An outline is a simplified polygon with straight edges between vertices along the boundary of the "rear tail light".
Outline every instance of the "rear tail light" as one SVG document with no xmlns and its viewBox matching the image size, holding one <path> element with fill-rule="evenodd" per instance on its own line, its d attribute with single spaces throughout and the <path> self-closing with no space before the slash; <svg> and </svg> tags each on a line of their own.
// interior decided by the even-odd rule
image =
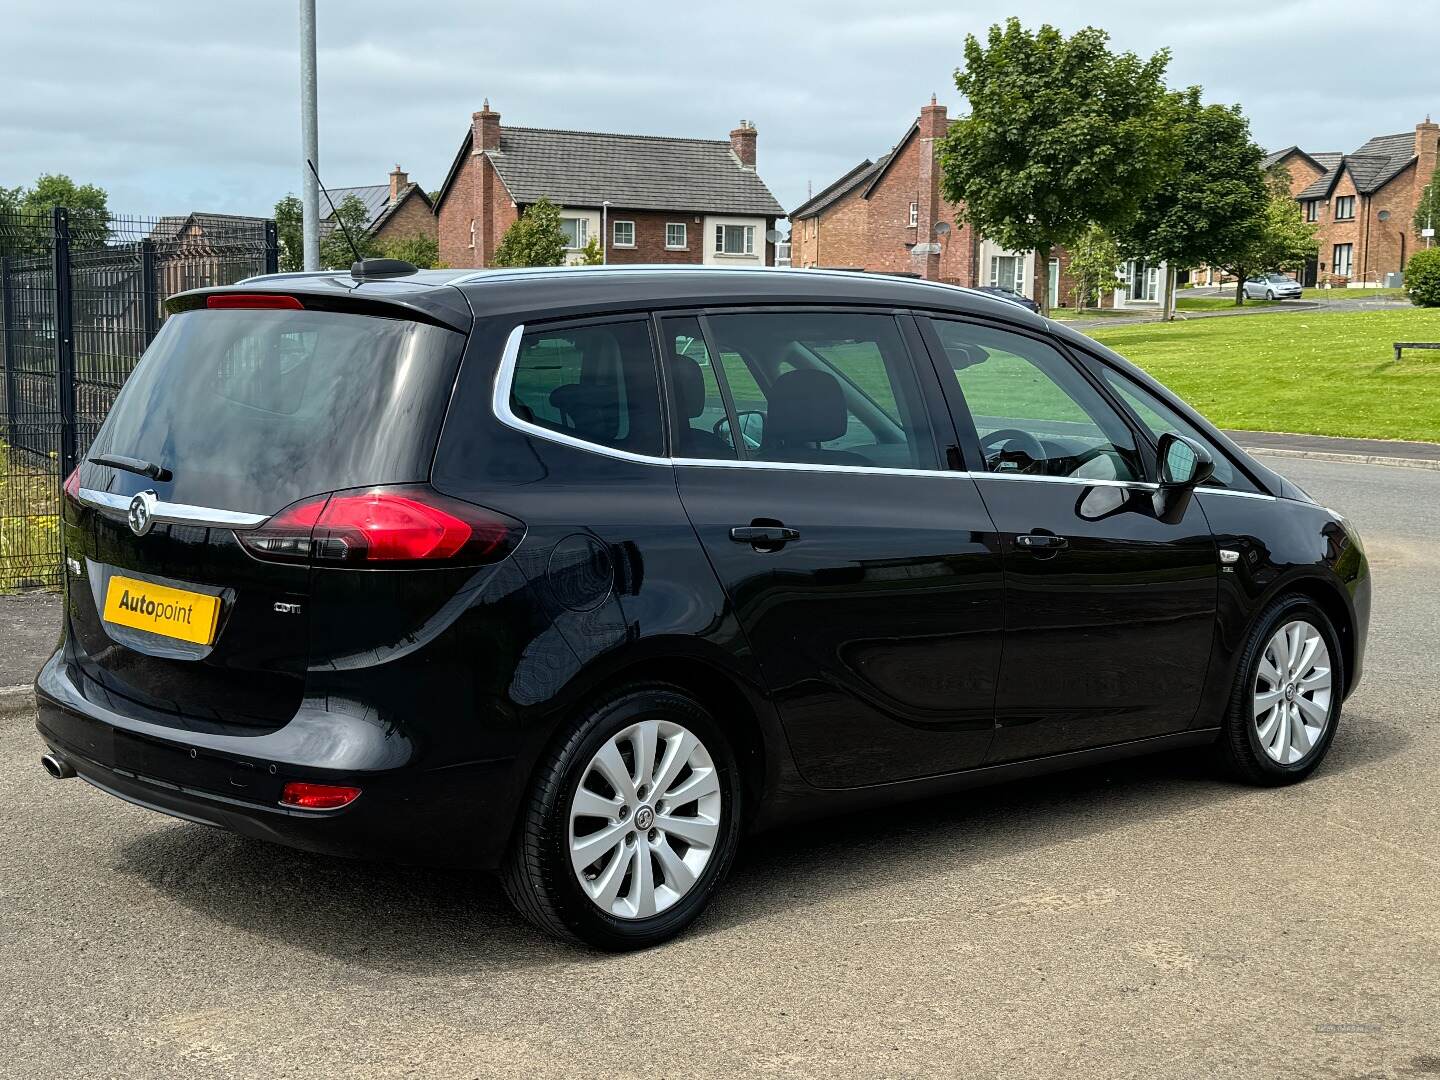
<svg viewBox="0 0 1440 1080">
<path fill-rule="evenodd" d="M 242 544 L 257 557 L 274 560 L 381 567 L 423 564 L 475 564 L 496 561 L 508 554 L 523 533 L 523 524 L 505 515 L 418 487 L 389 487 L 318 496 L 292 504 L 257 529 L 238 533 Z"/>
<path fill-rule="evenodd" d="M 356 800 L 362 792 L 358 787 L 298 782 L 289 782 L 284 785 L 281 801 L 282 806 L 302 809 L 317 810 L 337 809 L 348 805 Z"/>
<path fill-rule="evenodd" d="M 73 502 L 79 503 L 80 481 L 80 470 L 78 465 L 71 473 L 64 482 L 63 489 L 65 496 Z"/>
<path fill-rule="evenodd" d="M 269 309 L 303 310 L 303 304 L 294 296 L 275 294 L 247 294 L 229 293 L 209 295 L 206 299 L 206 307 L 210 309 L 243 309 L 248 310 Z"/>
</svg>

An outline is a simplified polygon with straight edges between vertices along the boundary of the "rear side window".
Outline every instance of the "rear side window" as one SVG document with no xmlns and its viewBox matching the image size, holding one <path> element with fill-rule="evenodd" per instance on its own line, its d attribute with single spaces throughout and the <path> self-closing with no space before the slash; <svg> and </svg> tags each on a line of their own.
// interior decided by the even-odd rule
<svg viewBox="0 0 1440 1080">
<path fill-rule="evenodd" d="M 405 320 L 310 310 L 196 310 L 171 316 L 126 384 L 87 454 L 137 457 L 171 470 L 174 478 L 161 494 L 170 501 L 268 515 L 303 497 L 345 488 L 426 480 L 465 338 L 452 330 Z M 81 485 L 108 490 L 115 476 L 102 466 L 83 465 Z"/>
<path fill-rule="evenodd" d="M 939 465 L 916 374 L 894 317 L 860 312 L 719 314 L 708 317 L 708 325 L 737 416 L 745 456 L 757 460 L 882 468 L 938 469 Z"/>
<path fill-rule="evenodd" d="M 543 330 L 524 334 L 511 383 L 511 410 L 522 420 L 593 444 L 655 457 L 661 453 L 661 415 L 657 375 L 647 322 L 637 320 Z"/>
</svg>

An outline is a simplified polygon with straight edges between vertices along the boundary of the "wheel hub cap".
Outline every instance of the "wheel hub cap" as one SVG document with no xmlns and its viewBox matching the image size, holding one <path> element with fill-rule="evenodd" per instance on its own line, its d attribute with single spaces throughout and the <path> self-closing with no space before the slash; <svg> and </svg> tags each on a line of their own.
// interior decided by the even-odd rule
<svg viewBox="0 0 1440 1080">
<path fill-rule="evenodd" d="M 1258 740 L 1268 756 L 1280 764 L 1295 764 L 1308 757 L 1329 726 L 1333 693 L 1331 660 L 1325 640 L 1315 626 L 1301 619 L 1282 625 L 1272 636 L 1261 655 L 1252 695 L 1252 714 Z"/>
<path fill-rule="evenodd" d="M 665 911 L 690 892 L 707 867 L 720 838 L 724 805 L 718 772 L 704 744 L 685 727 L 667 720 L 641 721 L 615 735 L 597 751 L 585 769 L 571 801 L 568 839 L 572 868 L 583 891 L 604 913 L 620 919 L 644 919 Z"/>
</svg>

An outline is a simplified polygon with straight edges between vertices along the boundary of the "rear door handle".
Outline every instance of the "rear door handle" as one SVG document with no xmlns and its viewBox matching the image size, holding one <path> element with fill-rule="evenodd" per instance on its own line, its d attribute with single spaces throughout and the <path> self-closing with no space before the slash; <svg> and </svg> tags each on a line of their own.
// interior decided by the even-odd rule
<svg viewBox="0 0 1440 1080">
<path fill-rule="evenodd" d="M 731 541 L 756 545 L 779 545 L 799 539 L 800 535 L 797 530 L 782 526 L 762 526 L 751 525 L 731 527 L 729 534 Z"/>
<path fill-rule="evenodd" d="M 1044 533 L 1030 533 L 1018 535 L 1015 542 L 1017 546 L 1033 551 L 1039 552 L 1043 551 L 1050 552 L 1057 551 L 1068 546 L 1068 538 Z"/>
</svg>

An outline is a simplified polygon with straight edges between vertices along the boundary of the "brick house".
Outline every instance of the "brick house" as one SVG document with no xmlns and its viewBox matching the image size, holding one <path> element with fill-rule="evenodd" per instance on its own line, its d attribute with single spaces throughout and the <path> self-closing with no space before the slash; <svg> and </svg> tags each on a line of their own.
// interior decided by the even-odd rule
<svg viewBox="0 0 1440 1080">
<path fill-rule="evenodd" d="M 410 181 L 398 163 L 390 174 L 388 184 L 328 189 L 330 199 L 338 208 L 350 194 L 356 196 L 365 205 L 367 216 L 364 225 L 365 231 L 380 244 L 416 235 L 435 237 L 437 233 L 436 219 L 430 198 L 420 185 Z M 325 236 L 335 227 L 329 203 L 322 198 L 321 236 Z"/>
<path fill-rule="evenodd" d="M 912 276 L 970 287 L 1005 287 L 1037 300 L 1047 293 L 1051 308 L 1069 304 L 1074 284 L 1068 273 L 1068 253 L 1057 247 L 1047 260 L 1030 251 L 1010 251 L 956 220 L 955 209 L 941 194 L 937 146 L 953 122 L 933 96 L 894 147 L 876 160 L 864 160 L 791 212 L 790 256 L 792 266 L 852 269 Z M 1160 268 L 1133 261 L 1123 269 L 1124 287 L 1102 295 L 1101 306 L 1159 303 Z"/>
<path fill-rule="evenodd" d="M 600 239 L 607 263 L 676 263 L 743 266 L 774 265 L 774 246 L 766 236 L 785 212 L 756 173 L 756 128 L 743 120 L 726 141 L 584 132 L 504 126 L 487 101 L 473 119 L 436 200 L 440 258 L 449 267 L 488 267 L 506 230 L 528 206 L 545 197 L 560 207 L 570 262 L 578 261 L 591 238 Z"/>
<path fill-rule="evenodd" d="M 1383 283 L 1386 274 L 1401 271 L 1421 238 L 1413 227 L 1413 216 L 1424 189 L 1432 180 L 1440 147 L 1440 127 L 1428 117 L 1411 132 L 1374 137 L 1350 154 L 1308 154 L 1294 146 L 1267 157 L 1267 164 L 1289 169 L 1292 189 L 1306 220 L 1315 224 L 1320 245 L 1318 256 L 1302 273 L 1302 284 L 1370 285 Z"/>
</svg>

